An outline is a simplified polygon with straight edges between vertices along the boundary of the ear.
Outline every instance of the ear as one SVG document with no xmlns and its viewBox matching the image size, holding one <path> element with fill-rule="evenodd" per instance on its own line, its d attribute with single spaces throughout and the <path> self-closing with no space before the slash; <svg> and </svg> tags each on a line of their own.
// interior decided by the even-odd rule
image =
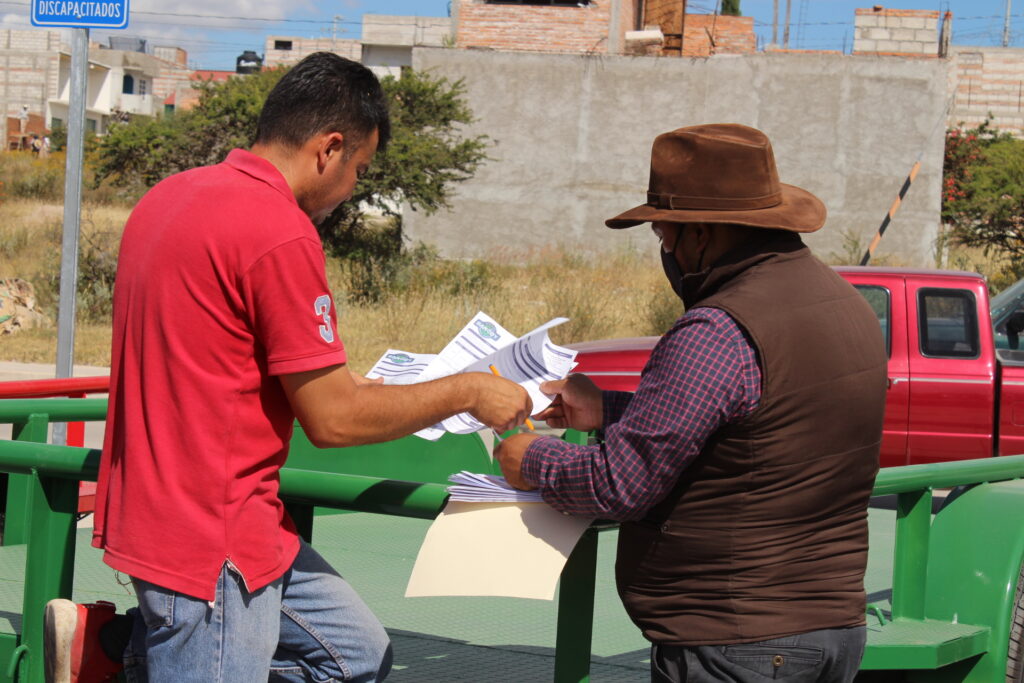
<svg viewBox="0 0 1024 683">
<path fill-rule="evenodd" d="M 715 228 L 706 223 L 700 223 L 692 225 L 696 236 L 696 245 L 698 250 L 701 251 L 705 250 L 711 242 L 713 237 Z"/>
<path fill-rule="evenodd" d="M 340 159 L 344 149 L 344 136 L 339 131 L 319 134 L 317 142 L 317 162 L 318 170 L 322 173 L 331 159 Z"/>
</svg>

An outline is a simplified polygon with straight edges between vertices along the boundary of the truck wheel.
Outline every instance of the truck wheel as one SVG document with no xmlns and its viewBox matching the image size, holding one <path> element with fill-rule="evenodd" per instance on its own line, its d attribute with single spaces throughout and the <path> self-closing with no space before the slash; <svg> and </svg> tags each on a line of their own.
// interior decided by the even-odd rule
<svg viewBox="0 0 1024 683">
<path fill-rule="evenodd" d="M 1016 584 L 1014 601 L 1011 611 L 1011 618 L 1010 622 L 1006 676 L 1007 683 L 1024 683 L 1024 567 L 1023 565 Z"/>
</svg>

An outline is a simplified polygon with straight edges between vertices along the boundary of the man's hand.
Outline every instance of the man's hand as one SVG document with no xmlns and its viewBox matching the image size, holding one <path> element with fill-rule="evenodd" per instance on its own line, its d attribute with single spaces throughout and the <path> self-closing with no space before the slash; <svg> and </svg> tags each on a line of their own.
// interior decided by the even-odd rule
<svg viewBox="0 0 1024 683">
<path fill-rule="evenodd" d="M 541 391 L 548 395 L 557 394 L 553 402 L 536 417 L 545 421 L 551 428 L 572 428 L 585 433 L 603 427 L 603 409 L 602 392 L 589 378 L 581 374 L 573 374 L 562 380 L 544 382 L 540 386 Z"/>
<path fill-rule="evenodd" d="M 489 427 L 500 433 L 504 432 L 524 423 L 532 409 L 532 402 L 526 390 L 521 386 L 507 379 L 484 373 L 467 373 L 463 376 L 472 382 L 475 389 L 473 404 L 468 411 L 475 418 Z"/>
<path fill-rule="evenodd" d="M 512 487 L 522 490 L 528 490 L 537 489 L 536 485 L 525 479 L 521 472 L 522 461 L 529 446 L 534 440 L 541 437 L 535 434 L 514 434 L 498 444 L 494 454 L 500 464 L 503 475 Z"/>
</svg>

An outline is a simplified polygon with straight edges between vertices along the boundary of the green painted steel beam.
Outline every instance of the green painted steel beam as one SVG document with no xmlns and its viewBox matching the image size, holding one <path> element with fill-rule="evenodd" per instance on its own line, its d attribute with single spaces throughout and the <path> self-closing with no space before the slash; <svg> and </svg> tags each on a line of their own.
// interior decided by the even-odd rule
<svg viewBox="0 0 1024 683">
<path fill-rule="evenodd" d="M 560 576 L 556 637 L 556 656 L 554 678 L 555 683 L 585 683 L 590 680 L 590 661 L 592 648 L 595 593 L 595 584 L 598 544 L 597 530 L 592 528 L 586 531 L 575 546 Z"/>
<path fill-rule="evenodd" d="M 882 469 L 877 476 L 872 495 L 886 495 L 930 488 L 947 488 L 978 483 L 1014 479 L 1024 477 L 1024 455 L 1016 455 L 951 462 L 903 466 Z"/>
<path fill-rule="evenodd" d="M 338 507 L 358 511 L 432 519 L 437 516 L 447 500 L 446 486 L 441 484 L 409 482 L 354 475 L 283 468 L 281 472 L 281 496 L 302 503 Z M 100 455 L 100 450 L 23 442 L 0 442 L 0 470 L 28 474 L 35 472 L 51 477 L 96 480 Z"/>
<path fill-rule="evenodd" d="M 43 443 L 12 441 L 8 442 L 0 441 L 0 471 L 28 474 L 39 472 L 52 477 L 96 481 L 101 450 L 78 447 L 59 446 Z"/>
<path fill-rule="evenodd" d="M 925 615 L 925 596 L 932 499 L 931 488 L 898 494 L 895 546 L 893 562 L 893 586 L 892 599 L 894 619 L 923 619 Z"/>
<path fill-rule="evenodd" d="M 281 470 L 281 495 L 289 500 L 315 505 L 341 507 L 351 510 L 429 519 L 435 518 L 443 508 L 448 498 L 446 486 L 441 484 L 410 482 L 362 476 L 320 472 L 286 468 Z"/>
<path fill-rule="evenodd" d="M 78 481 L 32 476 L 34 485 L 30 523 L 30 542 L 27 547 L 25 577 L 32 577 L 32 581 L 26 581 L 23 602 L 21 642 L 28 649 L 22 666 L 28 673 L 22 680 L 39 681 L 44 680 L 43 633 L 44 607 L 53 597 L 72 598 L 75 549 L 75 527 L 78 499 Z"/>
<path fill-rule="evenodd" d="M 42 399 L 0 399 L 0 422 L 12 422 L 20 420 L 31 414 L 43 414 L 48 415 L 51 422 L 77 421 L 100 421 L 105 419 L 107 408 L 107 398 L 97 398 L 71 399 L 65 398 Z"/>
<path fill-rule="evenodd" d="M 16 670 L 16 661 L 14 657 L 18 644 L 18 637 L 13 634 L 5 634 L 0 634 L 0 683 L 7 683 L 15 681 L 13 675 Z"/>
<path fill-rule="evenodd" d="M 29 532 L 28 526 L 30 517 L 32 482 L 31 474 L 12 473 L 8 475 L 7 495 L 3 534 L 3 545 L 15 545 L 27 543 Z M 12 424 L 13 439 L 25 442 L 44 443 L 47 439 L 49 427 L 46 414 L 30 414 L 23 420 Z"/>
</svg>

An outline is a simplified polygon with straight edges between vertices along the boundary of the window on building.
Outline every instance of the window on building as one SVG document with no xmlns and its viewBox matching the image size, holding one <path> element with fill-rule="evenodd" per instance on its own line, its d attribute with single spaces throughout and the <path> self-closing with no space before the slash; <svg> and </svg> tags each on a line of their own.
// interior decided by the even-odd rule
<svg viewBox="0 0 1024 683">
<path fill-rule="evenodd" d="M 871 307 L 879 322 L 884 338 L 887 351 L 891 356 L 890 325 L 890 290 L 879 286 L 855 285 L 856 290 L 861 294 Z"/>
<path fill-rule="evenodd" d="M 591 0 L 486 0 L 487 4 L 533 5 L 550 6 L 550 5 L 559 6 L 585 6 L 590 4 Z"/>
<path fill-rule="evenodd" d="M 96 119 L 87 118 L 85 121 L 85 131 L 93 135 L 97 134 L 98 127 Z"/>
<path fill-rule="evenodd" d="M 931 288 L 923 288 L 918 293 L 918 308 L 920 345 L 922 356 L 938 357 L 976 358 L 979 354 L 979 333 L 975 300 L 972 293 L 962 290 Z"/>
<path fill-rule="evenodd" d="M 148 90 L 147 81 L 143 79 L 139 79 L 139 95 L 146 95 Z"/>
<path fill-rule="evenodd" d="M 134 94 L 134 78 L 128 74 L 123 75 L 122 88 L 122 94 Z"/>
<path fill-rule="evenodd" d="M 288 40 L 275 40 L 274 45 L 274 50 L 283 50 L 288 51 L 292 50 L 292 41 Z"/>
</svg>

